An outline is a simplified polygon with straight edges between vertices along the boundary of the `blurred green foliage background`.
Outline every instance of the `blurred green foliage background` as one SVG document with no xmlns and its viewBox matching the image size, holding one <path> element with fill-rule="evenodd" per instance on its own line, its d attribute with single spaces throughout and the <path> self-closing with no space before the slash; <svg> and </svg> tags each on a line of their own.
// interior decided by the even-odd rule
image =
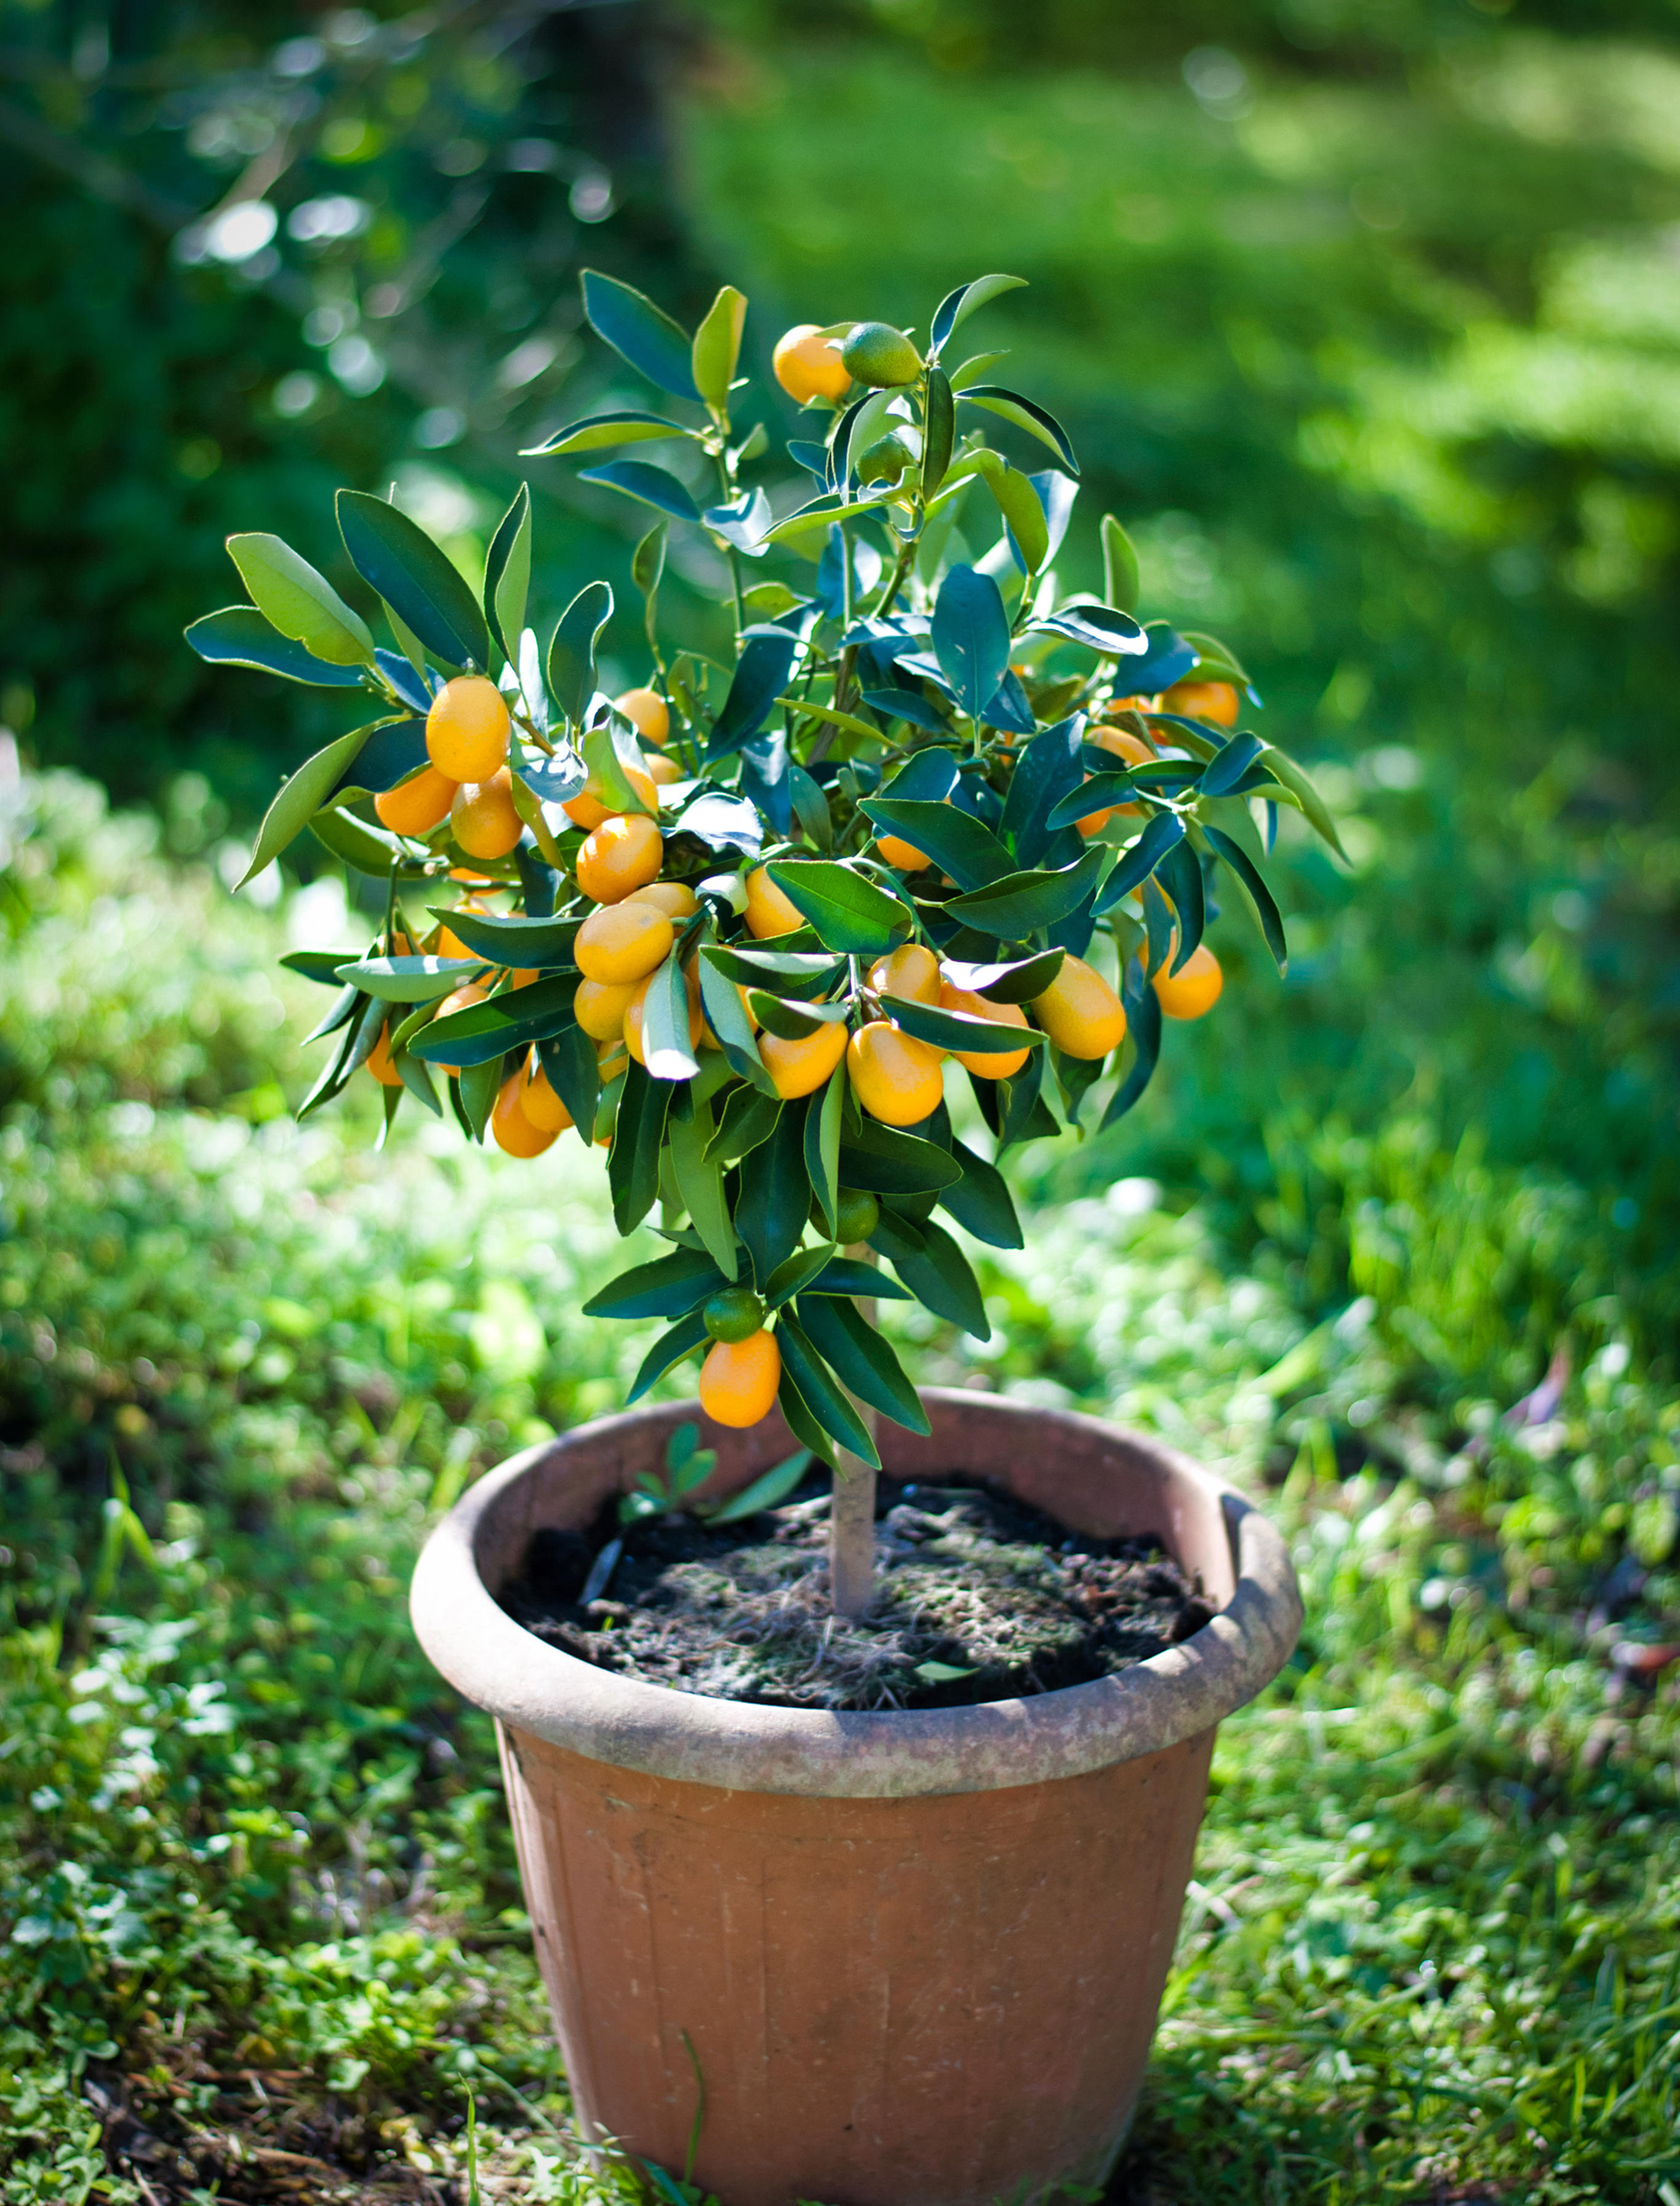
<svg viewBox="0 0 1680 2206">
<path fill-rule="evenodd" d="M 1213 935 L 1232 982 L 1212 1019 L 1175 1033 L 1144 1107 L 1102 1138 L 1025 1166 L 1032 1247 L 984 1275 L 1005 1342 L 974 1358 L 941 1334 L 903 1345 L 928 1378 L 975 1378 L 1130 1418 L 1278 1488 L 1320 1623 L 1275 1702 L 1232 1729 L 1131 2197 L 1502 2196 L 1674 2203 L 1674 1684 L 1641 1684 L 1638 1650 L 1680 1642 L 1674 1383 L 1680 641 L 1680 44 L 1662 0 L 732 0 L 378 11 L 0 4 L 0 180 L 12 219 L 0 269 L 0 712 L 32 773 L 0 795 L 0 1477 L 5 1677 L 24 1745 L 0 1763 L 0 2200 L 66 2195 L 109 2160 L 81 2080 L 132 2055 L 155 2079 L 154 2129 L 256 2121 L 241 2061 L 304 2075 L 288 2148 L 456 2169 L 466 2083 L 517 2125 L 512 2088 L 564 2118 L 494 1799 L 491 1743 L 421 1669 L 393 1604 L 427 1516 L 509 1444 L 612 1405 L 640 1346 L 575 1314 L 615 1253 L 582 1154 L 520 1168 L 406 1137 L 373 1160 L 366 1117 L 293 1134 L 305 991 L 271 965 L 281 942 L 332 935 L 331 883 L 276 883 L 274 909 L 226 893 L 276 776 L 342 723 L 332 704 L 194 661 L 179 627 L 239 592 L 221 536 L 272 527 L 334 572 L 331 489 L 391 484 L 469 565 L 544 429 L 640 393 L 578 329 L 578 268 L 606 266 L 690 318 L 724 278 L 748 291 L 753 372 L 785 325 L 870 312 L 921 325 L 951 283 L 996 268 L 1032 280 L 975 328 L 1068 424 L 1087 469 L 1063 579 L 1095 585 L 1096 517 L 1113 508 L 1143 548 L 1148 607 L 1228 635 L 1258 677 L 1267 732 L 1306 760 L 1342 816 L 1351 867 L 1281 844 L 1292 961 L 1281 983 L 1234 911 Z M 551 616 L 589 573 L 626 580 L 635 511 L 536 462 L 538 604 Z M 533 2147 L 508 2146 L 508 2196 L 582 2197 Z M 718 578 L 691 564 L 676 623 L 704 641 Z M 1564 1390 L 1511 1423 L 1500 1411 L 1567 1362 Z M 644 674 L 633 619 L 611 633 L 612 673 Z"/>
</svg>

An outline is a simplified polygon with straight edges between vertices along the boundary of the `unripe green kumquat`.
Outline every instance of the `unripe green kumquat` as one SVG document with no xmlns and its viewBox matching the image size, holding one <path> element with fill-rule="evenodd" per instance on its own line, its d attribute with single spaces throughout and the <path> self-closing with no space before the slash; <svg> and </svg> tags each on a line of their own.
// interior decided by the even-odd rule
<svg viewBox="0 0 1680 2206">
<path fill-rule="evenodd" d="M 943 1098 L 942 1052 L 907 1034 L 884 1019 L 867 1024 L 849 1040 L 846 1054 L 850 1082 L 861 1107 L 882 1123 L 899 1127 L 913 1126 L 928 1117 Z"/>
<path fill-rule="evenodd" d="M 866 1243 L 879 1223 L 880 1206 L 878 1197 L 870 1191 L 844 1186 L 838 1191 L 836 1223 L 836 1238 L 843 1246 Z"/>
<path fill-rule="evenodd" d="M 1102 1058 L 1116 1047 L 1126 1031 L 1125 1012 L 1118 998 L 1100 974 L 1082 960 L 1067 955 L 1050 988 L 1033 1000 L 1032 1007 L 1038 1023 L 1053 1043 L 1068 1055 L 1083 1059 Z"/>
<path fill-rule="evenodd" d="M 434 696 L 427 714 L 425 739 L 429 758 L 439 773 L 459 783 L 477 783 L 488 781 L 508 760 L 511 722 L 507 705 L 495 684 L 482 676 L 462 676 L 449 682 Z"/>
<path fill-rule="evenodd" d="M 774 1334 L 761 1327 L 740 1341 L 716 1341 L 702 1364 L 698 1390 L 702 1408 L 715 1423 L 734 1428 L 746 1428 L 761 1421 L 776 1402 L 782 1361 Z"/>
<path fill-rule="evenodd" d="M 701 1315 L 707 1332 L 713 1341 L 737 1344 L 752 1337 L 763 1327 L 765 1311 L 762 1299 L 746 1285 L 733 1285 L 720 1289 L 705 1300 Z"/>
<path fill-rule="evenodd" d="M 639 815 L 617 815 L 606 820 L 588 835 L 575 861 L 578 889 L 598 903 L 606 905 L 620 903 L 656 879 L 663 861 L 663 844 L 658 828 L 651 819 Z"/>
</svg>

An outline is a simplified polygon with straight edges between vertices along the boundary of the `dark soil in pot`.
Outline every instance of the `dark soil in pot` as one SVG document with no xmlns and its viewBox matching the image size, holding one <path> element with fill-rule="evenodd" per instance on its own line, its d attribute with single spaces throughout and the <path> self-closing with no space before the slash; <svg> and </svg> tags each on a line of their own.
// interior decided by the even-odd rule
<svg viewBox="0 0 1680 2206">
<path fill-rule="evenodd" d="M 828 1492 L 815 1481 L 783 1506 L 722 1526 L 685 1515 L 645 1518 L 629 1529 L 604 1591 L 584 1602 L 603 1549 L 620 1530 L 609 1516 L 592 1533 L 540 1530 L 530 1543 L 522 1575 L 500 1589 L 502 1608 L 549 1645 L 618 1673 L 692 1693 L 763 1704 L 835 1710 L 892 1710 L 972 1705 L 1047 1691 L 1110 1676 L 1189 1636 L 1208 1621 L 1212 1607 L 1155 1541 L 1072 1535 L 1052 1517 L 981 1485 L 882 1481 L 878 1515 L 879 1594 L 868 1616 L 852 1622 L 832 1616 L 828 1605 Z"/>
</svg>

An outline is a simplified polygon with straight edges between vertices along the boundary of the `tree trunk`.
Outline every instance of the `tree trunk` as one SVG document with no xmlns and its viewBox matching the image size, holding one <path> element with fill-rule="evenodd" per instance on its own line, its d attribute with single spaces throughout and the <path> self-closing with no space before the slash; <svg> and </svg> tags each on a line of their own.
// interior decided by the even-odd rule
<svg viewBox="0 0 1680 2206">
<path fill-rule="evenodd" d="M 875 1590 L 875 1519 L 877 1472 L 856 1454 L 837 1449 L 831 1512 L 830 1553 L 832 1606 L 836 1615 L 859 1617 L 872 1605 Z M 876 1412 L 869 1405 L 853 1403 L 873 1439 L 877 1429 Z M 874 1251 L 864 1243 L 847 1249 L 849 1257 L 872 1264 L 877 1261 Z M 859 1300 L 858 1307 L 868 1322 L 874 1324 L 878 1307 L 872 1297 Z"/>
</svg>

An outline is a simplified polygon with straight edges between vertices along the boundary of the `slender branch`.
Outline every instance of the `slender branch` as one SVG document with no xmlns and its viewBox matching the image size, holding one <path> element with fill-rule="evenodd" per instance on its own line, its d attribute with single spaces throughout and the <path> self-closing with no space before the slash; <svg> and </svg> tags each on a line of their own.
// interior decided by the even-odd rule
<svg viewBox="0 0 1680 2206">
<path fill-rule="evenodd" d="M 838 1449 L 831 1507 L 830 1548 L 831 1603 L 836 1614 L 853 1618 L 863 1615 L 873 1603 L 875 1593 L 875 1515 L 878 1474 L 855 1453 Z M 872 1264 L 878 1261 L 874 1251 L 864 1243 L 848 1248 L 849 1257 Z M 873 1440 L 877 1431 L 876 1412 L 870 1406 L 854 1403 Z M 872 1296 L 860 1299 L 858 1306 L 867 1322 L 875 1323 L 878 1305 Z"/>
</svg>

